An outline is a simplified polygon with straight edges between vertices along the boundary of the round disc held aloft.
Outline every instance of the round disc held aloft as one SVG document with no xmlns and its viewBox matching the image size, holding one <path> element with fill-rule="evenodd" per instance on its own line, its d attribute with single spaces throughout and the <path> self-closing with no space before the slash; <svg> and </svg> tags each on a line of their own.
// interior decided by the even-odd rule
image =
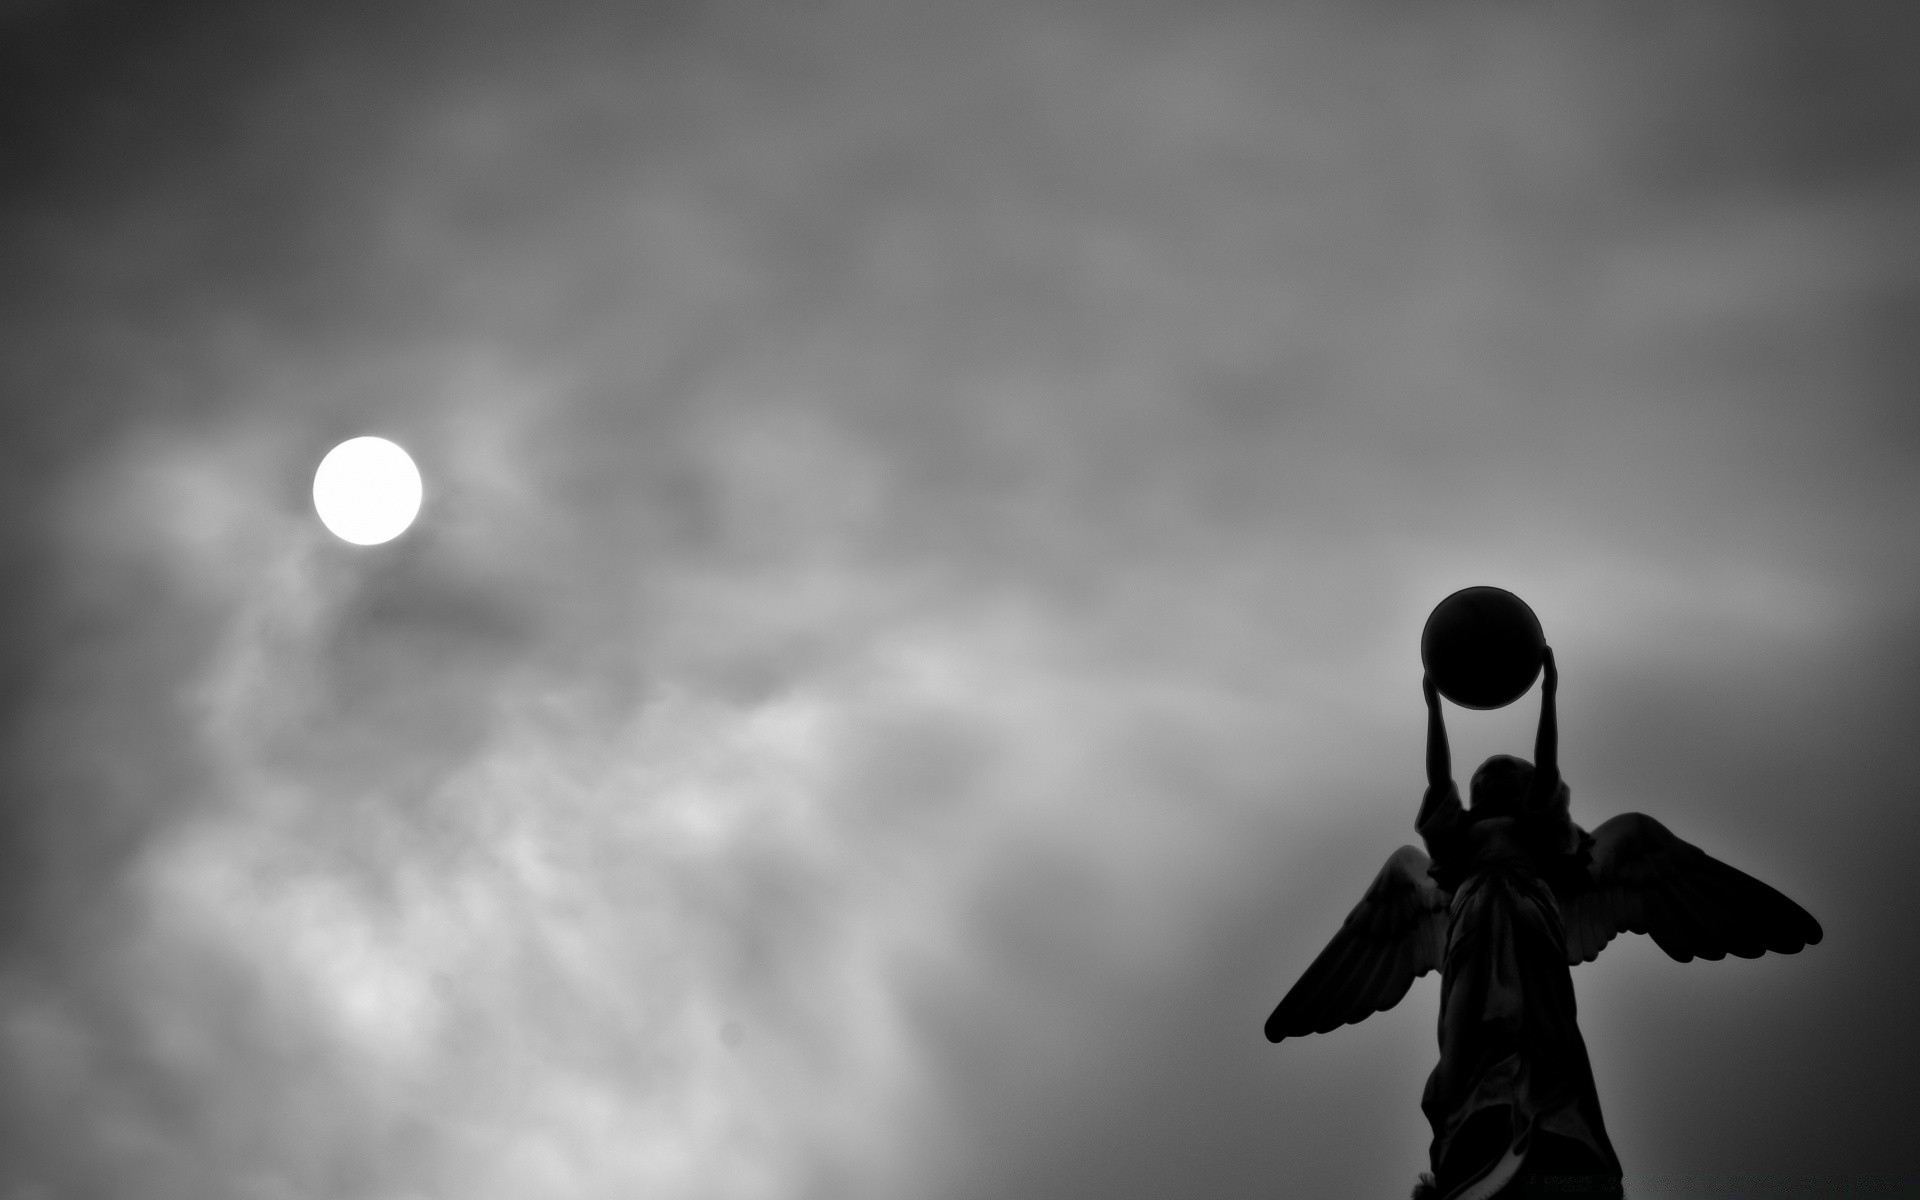
<svg viewBox="0 0 1920 1200">
<path fill-rule="evenodd" d="M 1546 643 L 1540 622 L 1527 604 L 1511 592 L 1492 586 L 1475 586 L 1456 591 L 1441 601 L 1429 616 L 1421 637 L 1421 660 L 1442 695 L 1464 707 L 1483 710 L 1503 707 L 1524 695 L 1540 672 Z"/>
</svg>

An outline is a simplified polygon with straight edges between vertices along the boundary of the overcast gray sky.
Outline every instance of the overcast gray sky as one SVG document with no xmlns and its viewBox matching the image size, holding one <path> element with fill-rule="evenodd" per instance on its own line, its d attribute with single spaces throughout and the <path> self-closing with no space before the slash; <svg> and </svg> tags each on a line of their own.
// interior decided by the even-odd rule
<svg viewBox="0 0 1920 1200">
<path fill-rule="evenodd" d="M 168 5 L 49 0 L 0 8 L 0 562 L 7 637 L 0 649 L 0 1197 L 26 1198 L 1125 1198 L 1403 1195 L 1425 1162 L 1437 981 L 1359 1027 L 1270 1047 L 1259 1026 L 1410 826 L 1423 781 L 1418 629 L 1455 587 L 1492 582 L 1532 602 L 1562 663 L 1563 760 L 1582 824 L 1637 809 L 1804 903 L 1828 936 L 1801 956 L 1678 965 L 1632 936 L 1574 974 L 1608 1128 L 1640 1193 L 1919 1176 L 1911 1005 L 1920 603 L 1920 18 L 1905 4 L 497 4 Z M 317 524 L 307 490 L 321 454 L 362 432 L 405 444 L 426 478 L 420 522 L 388 546 L 351 547 Z M 1457 765 L 1530 746 L 1533 697 L 1497 714 L 1452 713 Z"/>
</svg>

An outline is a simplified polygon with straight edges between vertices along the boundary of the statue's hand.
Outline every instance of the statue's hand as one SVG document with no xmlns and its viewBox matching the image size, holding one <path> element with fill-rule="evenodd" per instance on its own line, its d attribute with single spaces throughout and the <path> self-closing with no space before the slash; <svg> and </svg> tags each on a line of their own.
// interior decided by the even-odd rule
<svg viewBox="0 0 1920 1200">
<path fill-rule="evenodd" d="M 1554 655 L 1551 645 L 1543 649 L 1543 694 L 1552 695 L 1557 692 L 1558 676 Z"/>
</svg>

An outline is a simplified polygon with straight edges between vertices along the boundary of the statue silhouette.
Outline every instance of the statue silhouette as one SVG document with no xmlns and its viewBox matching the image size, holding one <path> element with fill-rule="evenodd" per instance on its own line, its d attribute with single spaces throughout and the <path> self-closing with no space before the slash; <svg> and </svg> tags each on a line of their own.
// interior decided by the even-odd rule
<svg viewBox="0 0 1920 1200">
<path fill-rule="evenodd" d="M 1570 965 L 1593 960 L 1620 931 L 1646 933 L 1675 961 L 1796 952 L 1823 937 L 1815 918 L 1780 892 L 1684 842 L 1651 817 L 1635 813 L 1614 817 L 1588 833 L 1572 822 L 1557 763 L 1556 664 L 1548 647 L 1543 652 L 1542 704 L 1533 763 L 1501 754 L 1488 759 L 1470 779 L 1471 807 L 1463 810 L 1454 781 L 1439 695 L 1431 673 L 1422 681 L 1428 710 L 1427 789 L 1415 823 L 1428 851 L 1405 845 L 1393 853 L 1333 939 L 1276 1008 L 1264 1027 L 1270 1041 L 1328 1031 L 1393 1007 L 1421 974 L 1441 970 L 1440 1060 L 1427 1082 L 1421 1105 L 1433 1129 L 1430 1167 L 1414 1190 L 1415 1200 L 1476 1200 L 1534 1194 L 1621 1196 L 1621 1167 L 1604 1128 L 1588 1055 L 1577 1025 Z"/>
</svg>

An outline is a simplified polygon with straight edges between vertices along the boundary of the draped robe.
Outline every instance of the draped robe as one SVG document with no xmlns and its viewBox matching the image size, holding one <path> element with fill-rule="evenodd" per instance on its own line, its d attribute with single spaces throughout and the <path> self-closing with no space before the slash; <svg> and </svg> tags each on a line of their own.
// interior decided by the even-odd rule
<svg viewBox="0 0 1920 1200">
<path fill-rule="evenodd" d="M 1571 823 L 1564 787 L 1542 811 L 1489 815 L 1464 811 L 1451 784 L 1443 795 L 1431 796 L 1418 830 L 1427 845 L 1435 881 L 1452 893 L 1439 1016 L 1440 1059 L 1426 1085 L 1421 1104 L 1433 1130 L 1430 1158 L 1438 1195 L 1449 1200 L 1480 1200 L 1497 1195 L 1513 1195 L 1539 1176 L 1580 1176 L 1558 1182 L 1582 1195 L 1619 1195 L 1620 1164 L 1604 1128 L 1587 1051 L 1579 1030 L 1562 917 L 1552 882 L 1586 869 L 1592 839 Z"/>
</svg>

